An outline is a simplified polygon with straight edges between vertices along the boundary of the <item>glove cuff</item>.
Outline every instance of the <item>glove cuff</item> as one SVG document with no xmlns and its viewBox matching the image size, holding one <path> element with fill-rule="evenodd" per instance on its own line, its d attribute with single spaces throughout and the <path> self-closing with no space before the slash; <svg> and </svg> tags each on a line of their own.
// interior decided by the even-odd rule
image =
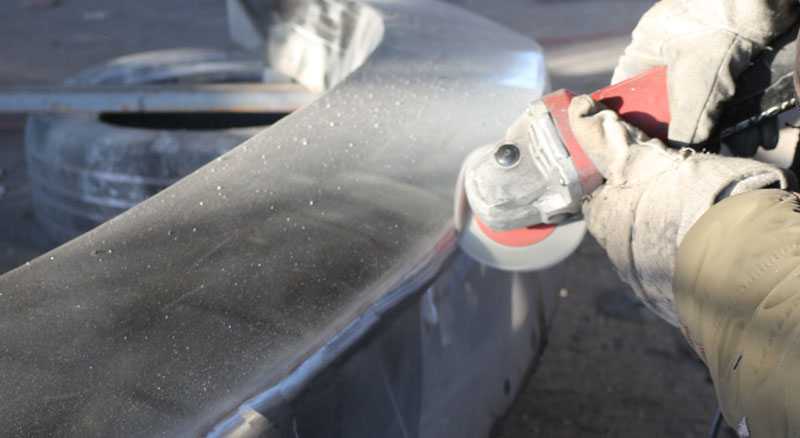
<svg viewBox="0 0 800 438">
<path fill-rule="evenodd" d="M 671 324 L 678 325 L 672 285 L 677 249 L 687 232 L 702 215 L 717 202 L 727 197 L 770 186 L 785 188 L 789 185 L 783 171 L 773 166 L 748 159 L 724 157 L 685 150 L 679 152 L 661 149 L 646 144 L 633 146 L 625 164 L 625 168 L 596 193 L 585 209 L 590 231 L 605 248 L 620 276 L 650 309 Z"/>
</svg>

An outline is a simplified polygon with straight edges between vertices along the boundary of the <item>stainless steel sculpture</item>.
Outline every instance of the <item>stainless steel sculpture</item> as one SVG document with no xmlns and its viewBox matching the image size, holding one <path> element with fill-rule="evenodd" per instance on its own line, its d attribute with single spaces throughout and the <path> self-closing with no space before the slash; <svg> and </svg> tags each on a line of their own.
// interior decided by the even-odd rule
<svg viewBox="0 0 800 438">
<path fill-rule="evenodd" d="M 178 435 L 322 437 L 483 437 L 510 403 L 543 346 L 559 283 L 557 270 L 516 277 L 483 267 L 458 253 L 451 225 L 453 187 L 461 160 L 471 148 L 492 140 L 547 86 L 541 52 L 535 43 L 465 11 L 430 0 L 355 2 L 320 0 L 273 3 L 264 31 L 266 53 L 274 68 L 326 93 L 320 99 L 125 214 L 0 278 L 0 430 L 17 435 L 129 436 Z"/>
</svg>

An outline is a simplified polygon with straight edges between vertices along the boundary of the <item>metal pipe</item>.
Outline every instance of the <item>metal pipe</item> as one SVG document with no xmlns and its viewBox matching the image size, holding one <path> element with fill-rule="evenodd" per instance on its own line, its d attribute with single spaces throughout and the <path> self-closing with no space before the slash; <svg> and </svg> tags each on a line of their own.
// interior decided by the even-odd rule
<svg viewBox="0 0 800 438">
<path fill-rule="evenodd" d="M 310 103 L 318 97 L 318 93 L 312 93 L 299 84 L 285 83 L 235 83 L 229 84 L 138 85 L 134 86 L 29 86 L 0 88 L 0 112 L 24 113 L 45 112 L 108 112 L 131 113 L 160 112 L 220 112 L 241 113 L 264 112 L 291 112 Z"/>
</svg>

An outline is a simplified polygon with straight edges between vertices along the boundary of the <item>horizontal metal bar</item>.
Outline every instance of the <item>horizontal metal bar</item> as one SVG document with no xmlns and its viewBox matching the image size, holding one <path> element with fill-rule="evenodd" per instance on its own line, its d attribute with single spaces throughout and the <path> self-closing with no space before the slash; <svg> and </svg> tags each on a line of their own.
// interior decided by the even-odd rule
<svg viewBox="0 0 800 438">
<path fill-rule="evenodd" d="M 116 86 L 44 86 L 0 87 L 0 112 L 21 113 L 44 112 L 113 112 L 132 113 L 155 112 L 226 112 L 239 113 L 262 112 L 291 112 L 313 101 L 318 95 L 297 84 L 287 83 L 236 83 L 232 84 L 195 84 Z"/>
</svg>

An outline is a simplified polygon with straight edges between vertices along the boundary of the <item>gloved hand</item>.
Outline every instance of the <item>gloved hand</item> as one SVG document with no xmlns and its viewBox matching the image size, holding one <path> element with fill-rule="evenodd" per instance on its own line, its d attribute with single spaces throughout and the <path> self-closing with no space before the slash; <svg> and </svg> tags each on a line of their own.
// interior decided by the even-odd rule
<svg viewBox="0 0 800 438">
<path fill-rule="evenodd" d="M 626 49 L 613 75 L 612 82 L 616 83 L 659 65 L 668 65 L 668 87 L 672 119 L 669 129 L 669 139 L 672 146 L 679 147 L 703 143 L 713 134 L 714 125 L 720 115 L 720 104 L 734 95 L 736 78 L 748 67 L 752 59 L 773 39 L 789 29 L 798 20 L 798 0 L 660 0 L 644 15 L 632 35 L 632 42 Z M 747 130 L 732 141 L 732 149 L 740 149 L 736 155 L 753 154 L 757 145 L 773 146 L 777 139 L 777 123 Z M 736 145 L 745 145 L 746 152 Z"/>
<path fill-rule="evenodd" d="M 584 204 L 584 215 L 591 233 L 605 249 L 621 277 L 650 309 L 674 325 L 678 324 L 672 289 L 672 282 L 677 248 L 686 233 L 699 217 L 715 203 L 729 196 L 771 186 L 783 188 L 789 186 L 783 171 L 773 166 L 750 159 L 727 157 L 684 149 L 680 150 L 668 149 L 659 139 L 648 139 L 644 133 L 620 119 L 614 111 L 606 110 L 586 95 L 573 98 L 569 109 L 570 125 L 576 138 L 606 179 L 605 184 L 595 191 Z"/>
</svg>

